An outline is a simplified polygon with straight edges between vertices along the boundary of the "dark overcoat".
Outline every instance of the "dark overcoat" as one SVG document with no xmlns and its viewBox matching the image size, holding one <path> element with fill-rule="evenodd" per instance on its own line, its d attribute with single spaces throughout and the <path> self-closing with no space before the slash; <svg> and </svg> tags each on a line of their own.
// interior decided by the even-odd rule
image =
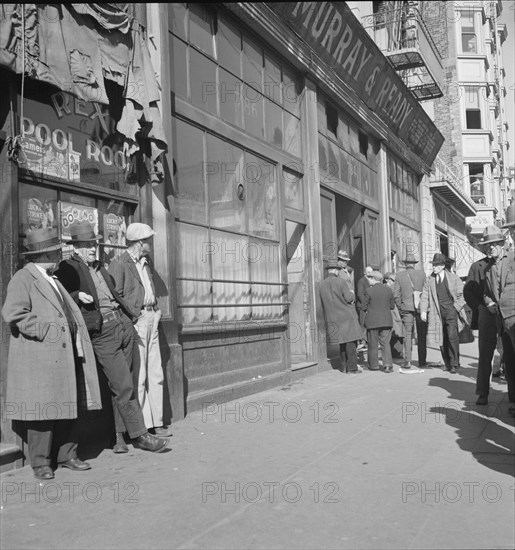
<svg viewBox="0 0 515 550">
<path fill-rule="evenodd" d="M 487 256 L 471 264 L 463 292 L 465 301 L 472 311 L 472 317 L 471 328 L 475 330 L 479 328 L 478 324 L 479 314 L 478 309 L 480 305 L 485 305 L 484 299 L 485 293 L 494 300 L 494 296 L 490 294 L 488 288 L 485 284 L 487 278 L 493 264 Z"/>
<path fill-rule="evenodd" d="M 2 311 L 3 319 L 10 324 L 11 332 L 9 347 L 6 396 L 4 410 L 12 420 L 63 420 L 76 418 L 79 404 L 90 410 L 101 410 L 101 400 L 94 353 L 82 315 L 75 303 L 60 283 L 56 283 L 77 324 L 75 344 L 80 359 L 76 369 L 71 332 L 64 310 L 50 283 L 33 263 L 29 263 L 15 274 L 8 286 L 6 299 Z"/>
<path fill-rule="evenodd" d="M 391 328 L 393 324 L 392 314 L 391 312 L 395 307 L 393 292 L 389 287 L 383 284 L 376 284 L 368 287 L 365 291 L 362 307 L 365 312 L 364 324 L 367 329 L 384 328 Z"/>
<path fill-rule="evenodd" d="M 333 274 L 329 274 L 327 278 L 319 284 L 319 292 L 324 312 L 326 327 L 326 340 L 328 344 L 336 344 L 356 341 L 361 339 L 363 335 L 353 303 L 354 299 L 354 293 L 350 290 L 348 285 L 344 280 Z"/>
</svg>

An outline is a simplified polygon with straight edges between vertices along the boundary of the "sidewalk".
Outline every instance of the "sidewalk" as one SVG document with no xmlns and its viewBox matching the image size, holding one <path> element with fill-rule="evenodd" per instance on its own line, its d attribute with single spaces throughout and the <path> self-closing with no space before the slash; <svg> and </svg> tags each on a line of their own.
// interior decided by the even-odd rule
<svg viewBox="0 0 515 550">
<path fill-rule="evenodd" d="M 133 449 L 126 455 L 115 455 L 107 449 L 97 457 L 87 457 L 93 469 L 86 472 L 57 471 L 54 481 L 36 482 L 29 467 L 2 474 L 2 548 L 370 548 L 514 548 L 514 420 L 507 415 L 508 404 L 505 384 L 493 382 L 488 407 L 476 407 L 475 385 L 477 342 L 461 346 L 462 367 L 456 376 L 436 367 L 411 375 L 366 371 L 358 376 L 331 371 L 224 405 L 209 405 L 174 425 L 170 452 L 158 455 Z M 438 361 L 440 353 L 430 349 L 428 361 Z"/>
</svg>

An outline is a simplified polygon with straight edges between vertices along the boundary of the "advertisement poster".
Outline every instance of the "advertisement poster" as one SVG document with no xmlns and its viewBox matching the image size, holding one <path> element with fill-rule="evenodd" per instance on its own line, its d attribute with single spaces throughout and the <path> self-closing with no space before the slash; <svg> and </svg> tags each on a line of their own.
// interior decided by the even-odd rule
<svg viewBox="0 0 515 550">
<path fill-rule="evenodd" d="M 125 218 L 114 213 L 108 213 L 103 215 L 103 237 L 104 235 L 103 260 L 106 268 L 114 259 L 119 257 L 124 252 L 126 243 L 126 234 L 127 224 Z"/>
<path fill-rule="evenodd" d="M 32 197 L 24 200 L 23 215 L 24 213 L 23 227 L 26 234 L 35 229 L 57 227 L 55 212 L 56 204 L 54 201 Z"/>
<path fill-rule="evenodd" d="M 79 205 L 62 201 L 60 202 L 61 214 L 61 237 L 65 240 L 71 236 L 70 231 L 70 227 L 74 222 L 83 221 L 89 222 L 92 226 L 95 234 L 98 234 L 98 209 L 90 206 Z M 63 247 L 63 259 L 67 258 L 71 255 L 73 248 L 71 244 Z"/>
</svg>

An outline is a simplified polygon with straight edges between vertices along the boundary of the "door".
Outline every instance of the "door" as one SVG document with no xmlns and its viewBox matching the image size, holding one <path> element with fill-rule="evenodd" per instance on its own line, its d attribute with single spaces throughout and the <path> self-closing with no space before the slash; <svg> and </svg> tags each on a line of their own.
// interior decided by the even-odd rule
<svg viewBox="0 0 515 550">
<path fill-rule="evenodd" d="M 310 313 L 309 298 L 308 275 L 306 267 L 306 244 L 305 239 L 306 225 L 295 221 L 286 220 L 286 246 L 288 285 L 289 314 L 288 339 L 290 345 L 291 359 L 292 364 L 306 362 L 311 355 L 309 333 L 310 335 Z"/>
</svg>

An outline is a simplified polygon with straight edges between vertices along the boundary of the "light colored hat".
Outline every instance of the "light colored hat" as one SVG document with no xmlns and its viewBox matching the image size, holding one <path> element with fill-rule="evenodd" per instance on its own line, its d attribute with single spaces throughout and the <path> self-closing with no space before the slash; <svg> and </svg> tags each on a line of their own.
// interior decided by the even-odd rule
<svg viewBox="0 0 515 550">
<path fill-rule="evenodd" d="M 506 208 L 505 215 L 506 221 L 504 225 L 500 226 L 503 228 L 506 228 L 515 226 L 515 202 L 513 202 Z"/>
<path fill-rule="evenodd" d="M 338 259 L 341 260 L 345 260 L 350 261 L 351 259 L 347 251 L 343 250 L 339 250 L 338 253 Z"/>
<path fill-rule="evenodd" d="M 382 281 L 383 279 L 383 274 L 380 272 L 376 270 L 373 270 L 368 277 L 372 278 L 378 281 Z"/>
<path fill-rule="evenodd" d="M 157 233 L 148 225 L 143 223 L 136 222 L 129 225 L 126 232 L 126 240 L 133 241 L 144 240 L 150 238 Z"/>
<path fill-rule="evenodd" d="M 32 230 L 28 233 L 23 243 L 27 250 L 21 253 L 24 255 L 29 255 L 52 251 L 61 249 L 63 245 L 58 236 L 58 232 L 56 228 L 40 228 Z"/>
<path fill-rule="evenodd" d="M 479 242 L 481 244 L 488 244 L 498 242 L 504 242 L 505 238 L 503 234 L 497 226 L 493 225 L 489 225 L 484 228 L 483 234 Z"/>
</svg>

